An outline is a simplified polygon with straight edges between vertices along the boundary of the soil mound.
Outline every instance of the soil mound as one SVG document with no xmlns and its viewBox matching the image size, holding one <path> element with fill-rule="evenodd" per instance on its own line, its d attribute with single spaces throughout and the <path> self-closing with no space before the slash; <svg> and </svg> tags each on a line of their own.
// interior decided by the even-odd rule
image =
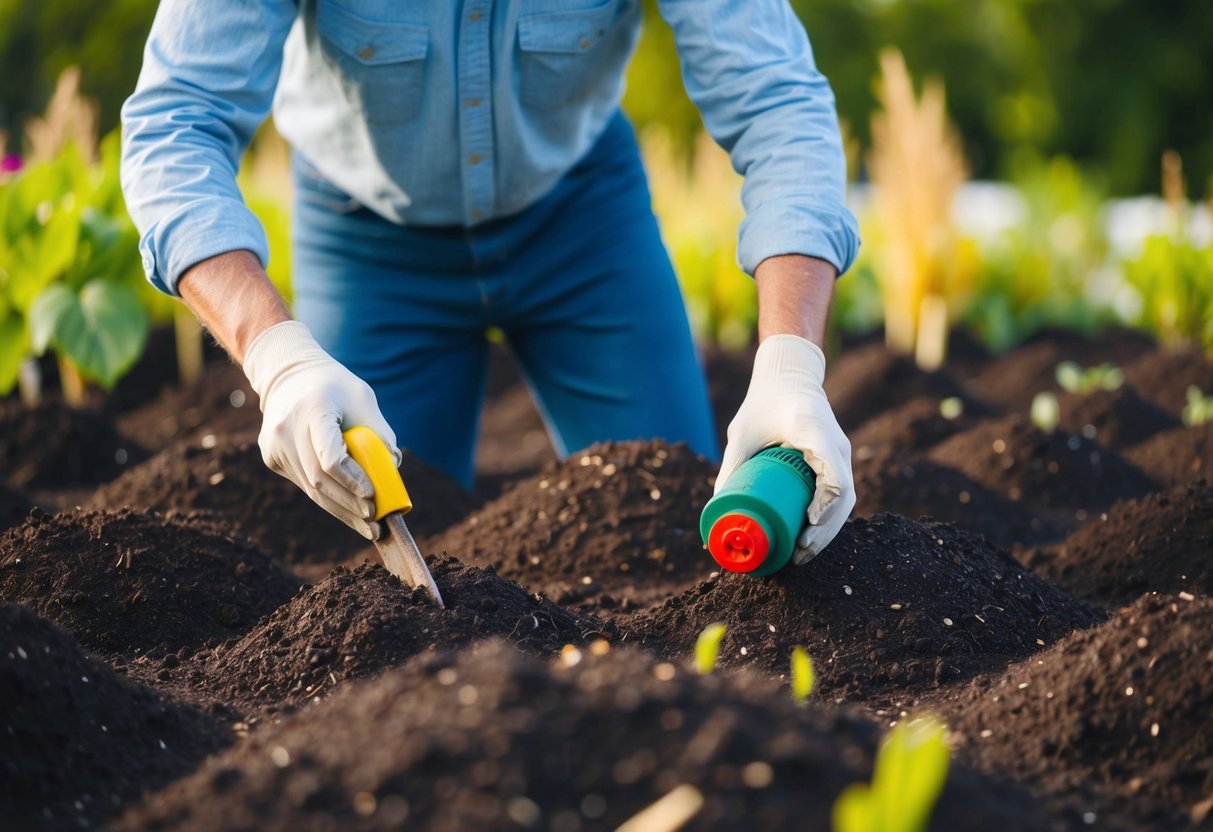
<svg viewBox="0 0 1213 832">
<path fill-rule="evenodd" d="M 423 830 L 514 829 L 611 829 L 684 783 L 698 790 L 704 802 L 685 829 L 826 829 L 833 798 L 849 783 L 868 778 L 877 731 L 874 725 L 831 709 L 798 708 L 770 681 L 747 674 L 699 676 L 631 650 L 572 656 L 559 663 L 541 662 L 495 642 L 465 654 L 455 663 L 433 658 L 352 687 L 310 709 L 264 729 L 126 815 L 119 829 L 322 828 L 363 829 L 407 828 Z M 955 765 L 934 816 L 935 828 L 1005 830 L 1048 828 L 1049 822 L 1021 796 L 992 787 L 961 765 Z"/>
<path fill-rule="evenodd" d="M 1159 433 L 1126 452 L 1126 458 L 1157 481 L 1176 484 L 1185 484 L 1197 479 L 1213 480 L 1213 422 L 1201 426 L 1181 427 Z"/>
<path fill-rule="evenodd" d="M 920 397 L 926 397 L 937 401 L 953 397 L 967 399 L 967 409 L 976 413 L 981 407 L 951 375 L 944 371 L 930 373 L 920 370 L 910 358 L 892 353 L 882 343 L 871 343 L 844 354 L 827 373 L 825 389 L 834 412 L 844 430 L 851 431 L 883 411 Z"/>
<path fill-rule="evenodd" d="M 343 681 L 375 675 L 416 655 L 436 649 L 455 650 L 489 637 L 501 637 L 536 653 L 557 653 L 565 644 L 579 644 L 609 632 L 600 622 L 571 612 L 533 595 L 489 571 L 446 558 L 433 562 L 433 573 L 447 608 L 438 608 L 423 590 L 412 590 L 379 565 L 365 564 L 351 571 L 340 567 L 319 584 L 306 588 L 235 643 L 214 649 L 211 656 L 198 656 L 206 666 L 204 687 L 254 705 L 285 703 L 300 705 L 329 693 Z"/>
<path fill-rule="evenodd" d="M 11 487 L 0 479 L 0 533 L 23 522 L 34 506 L 23 492 Z"/>
<path fill-rule="evenodd" d="M 1160 432 L 1179 426 L 1179 420 L 1168 411 L 1142 398 L 1131 386 L 1122 385 L 1114 391 L 1101 390 L 1081 395 L 1068 394 L 1060 397 L 1060 426 L 1069 433 L 1081 435 L 1105 447 L 1120 450 L 1133 446 Z"/>
<path fill-rule="evenodd" d="M 904 458 L 909 454 L 924 451 L 950 437 L 973 427 L 977 418 L 971 413 L 962 412 L 953 418 L 947 418 L 941 412 L 940 402 L 935 399 L 920 397 L 902 405 L 893 407 L 869 419 L 850 435 L 854 460 L 858 462 L 874 459 Z"/>
<path fill-rule="evenodd" d="M 1173 593 L 1183 591 L 1208 597 L 1213 587 L 1213 488 L 1201 483 L 1136 500 L 1119 502 L 1100 517 L 1073 533 L 1058 548 L 1037 553 L 1030 564 L 1035 571 L 1081 598 L 1109 608 L 1130 603 L 1145 593 Z"/>
<path fill-rule="evenodd" d="M 231 537 L 220 525 L 163 518 L 153 513 L 124 510 L 115 513 L 69 511 L 52 517 L 39 512 L 0 538 L 0 599 L 28 605 L 69 631 L 83 645 L 115 656 L 155 650 L 171 652 L 223 640 L 250 628 L 259 618 L 290 598 L 299 583 L 278 564 L 244 539 Z"/>
<path fill-rule="evenodd" d="M 767 579 L 726 572 L 629 623 L 657 648 L 678 655 L 690 653 L 701 630 L 715 621 L 727 626 L 720 653 L 723 666 L 755 665 L 776 673 L 786 672 L 792 647 L 802 644 L 816 661 L 822 693 L 837 699 L 873 699 L 885 694 L 914 692 L 999 667 L 1036 651 L 1073 630 L 1099 622 L 1098 613 L 1035 576 L 984 541 L 942 524 L 923 524 L 888 514 L 850 521 L 821 556 L 802 567 L 789 566 Z"/>
<path fill-rule="evenodd" d="M 95 507 L 116 509 L 125 506 L 185 514 L 204 512 L 218 517 L 288 563 L 337 563 L 366 548 L 366 540 L 315 505 L 296 485 L 265 467 L 253 432 L 234 436 L 214 435 L 177 443 L 98 491 L 92 500 Z M 454 481 L 406 451 L 402 472 L 416 506 L 407 519 L 412 534 L 424 540 L 466 516 L 477 506 L 476 500 L 461 489 Z"/>
<path fill-rule="evenodd" d="M 21 488 L 52 489 L 94 485 L 114 478 L 131 466 L 147 458 L 148 454 L 141 446 L 119 435 L 113 428 L 109 419 L 98 411 L 70 408 L 58 401 L 47 399 L 32 408 L 12 399 L 0 401 L 0 469 L 11 483 Z"/>
<path fill-rule="evenodd" d="M 1188 387 L 1194 385 L 1207 394 L 1213 393 L 1213 362 L 1198 350 L 1186 350 L 1178 351 L 1160 350 L 1143 356 L 1125 367 L 1125 378 L 1146 398 L 1176 414 L 1181 414 L 1187 400 L 1186 393 Z"/>
<path fill-rule="evenodd" d="M 1209 730 L 1209 703 L 1213 697 L 1213 676 L 1207 670 L 1213 649 L 1213 600 L 1147 596 L 1100 627 L 1077 633 L 1030 661 L 1018 664 L 997 680 L 975 683 L 956 706 L 950 724 L 959 733 L 963 756 L 983 768 L 1031 782 L 1061 806 L 1105 801 L 1109 816 L 1129 816 L 1156 823 L 1151 828 L 1178 829 L 1183 825 L 1177 814 L 1197 823 L 1208 819 L 1213 781 L 1213 734 Z"/>
<path fill-rule="evenodd" d="M 207 364 L 199 381 L 191 385 L 181 384 L 163 389 L 155 399 L 118 416 L 117 423 L 124 435 L 137 437 L 148 447 L 159 450 L 180 439 L 210 434 L 256 432 L 261 425 L 261 415 L 257 397 L 249 385 L 240 367 L 226 360 Z"/>
<path fill-rule="evenodd" d="M 593 599 L 606 608 L 647 603 L 690 586 L 709 575 L 715 564 L 704 550 L 698 529 L 699 513 L 711 495 L 716 466 L 692 453 L 685 445 L 651 440 L 597 444 L 544 468 L 539 474 L 520 482 L 472 517 L 431 541 L 430 549 L 450 552 L 477 563 L 495 566 L 502 575 L 565 604 Z"/>
<path fill-rule="evenodd" d="M 961 472 L 920 457 L 908 456 L 902 461 L 889 460 L 883 464 L 873 461 L 854 463 L 854 472 L 858 502 L 852 516 L 863 517 L 889 511 L 911 519 L 926 517 L 951 524 L 962 530 L 983 536 L 1003 549 L 1057 540 L 1065 533 L 1047 513 L 1033 511 L 1028 505 L 1013 501 L 972 480 Z"/>
<path fill-rule="evenodd" d="M 0 773 L 0 802 L 8 828 L 78 828 L 91 826 L 121 812 L 126 803 L 181 776 L 226 742 L 226 731 L 195 709 L 170 701 L 157 692 L 119 676 L 104 665 L 85 656 L 66 634 L 25 607 L 0 603 Z"/>
<path fill-rule="evenodd" d="M 1014 500 L 1048 508 L 1094 511 L 1105 508 L 1117 499 L 1143 496 L 1156 488 L 1156 484 L 1143 473 L 1115 453 L 1080 436 L 1055 432 L 1047 434 L 1038 429 L 1022 414 L 1014 414 L 1001 419 L 984 422 L 972 429 L 944 441 L 929 452 L 929 459 L 963 472 L 972 479 Z"/>
</svg>

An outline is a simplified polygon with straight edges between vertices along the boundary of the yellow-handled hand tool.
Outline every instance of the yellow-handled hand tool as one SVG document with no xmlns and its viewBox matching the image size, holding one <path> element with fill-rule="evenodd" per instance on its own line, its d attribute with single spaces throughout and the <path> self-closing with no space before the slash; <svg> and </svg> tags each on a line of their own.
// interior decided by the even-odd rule
<svg viewBox="0 0 1213 832">
<path fill-rule="evenodd" d="M 383 533 L 375 545 L 386 569 L 411 587 L 425 587 L 439 607 L 445 606 L 438 588 L 415 541 L 404 522 L 404 516 L 414 507 L 390 451 L 375 433 L 367 427 L 359 426 L 343 431 L 343 437 L 351 456 L 366 472 L 374 487 L 375 519 L 384 525 Z"/>
</svg>

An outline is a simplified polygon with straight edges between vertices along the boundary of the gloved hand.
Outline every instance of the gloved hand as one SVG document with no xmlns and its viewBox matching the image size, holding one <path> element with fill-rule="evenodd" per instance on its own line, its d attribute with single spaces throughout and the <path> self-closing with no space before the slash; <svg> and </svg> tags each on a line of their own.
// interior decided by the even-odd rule
<svg viewBox="0 0 1213 832">
<path fill-rule="evenodd" d="M 800 450 L 817 476 L 814 496 L 807 510 L 807 523 L 797 541 L 792 560 L 799 565 L 811 560 L 833 540 L 856 504 L 849 441 L 838 424 L 822 388 L 826 361 L 819 347 L 799 336 L 782 334 L 767 337 L 758 347 L 748 393 L 727 431 L 727 444 L 715 487 L 717 494 L 740 465 L 766 447 L 781 446 Z"/>
<path fill-rule="evenodd" d="M 361 424 L 373 430 L 393 453 L 398 466 L 402 458 L 396 446 L 396 437 L 379 410 L 373 390 L 323 350 L 303 323 L 288 321 L 269 327 L 250 344 L 242 368 L 259 397 L 264 420 L 258 439 L 264 462 L 270 469 L 296 483 L 315 503 L 370 540 L 378 539 L 382 530 L 374 520 L 373 486 L 366 472 L 350 457 L 341 431 Z"/>
</svg>

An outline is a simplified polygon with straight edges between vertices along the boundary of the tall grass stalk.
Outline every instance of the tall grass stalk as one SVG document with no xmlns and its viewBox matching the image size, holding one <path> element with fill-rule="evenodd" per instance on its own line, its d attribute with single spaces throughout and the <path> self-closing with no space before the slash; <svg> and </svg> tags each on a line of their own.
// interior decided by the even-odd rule
<svg viewBox="0 0 1213 832">
<path fill-rule="evenodd" d="M 881 55 L 881 110 L 872 117 L 872 148 L 867 163 L 875 189 L 873 209 L 881 228 L 882 246 L 875 259 L 885 313 L 886 339 L 891 349 L 914 357 L 924 369 L 937 369 L 944 361 L 948 319 L 959 311 L 975 278 L 975 269 L 964 266 L 968 259 L 955 256 L 960 239 L 951 215 L 954 196 L 968 176 L 960 141 L 947 118 L 944 90 L 938 82 L 926 82 L 920 99 L 915 94 L 912 81 L 901 53 L 891 49 Z"/>
</svg>

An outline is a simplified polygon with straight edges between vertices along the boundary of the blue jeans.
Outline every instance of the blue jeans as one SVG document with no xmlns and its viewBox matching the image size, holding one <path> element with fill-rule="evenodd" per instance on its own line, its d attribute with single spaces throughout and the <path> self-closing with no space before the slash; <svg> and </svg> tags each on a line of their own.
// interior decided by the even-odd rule
<svg viewBox="0 0 1213 832">
<path fill-rule="evenodd" d="M 533 394 L 558 453 L 562 456 L 597 441 L 648 438 L 685 441 L 698 453 L 718 458 L 711 410 L 678 285 L 659 233 L 633 132 L 618 114 L 592 150 L 548 195 L 522 213 L 478 227 L 405 228 L 381 218 L 320 177 L 302 157 L 296 156 L 293 267 L 295 313 L 333 356 L 370 384 L 401 445 L 469 487 L 487 366 L 486 328 L 499 327 Z"/>
</svg>

